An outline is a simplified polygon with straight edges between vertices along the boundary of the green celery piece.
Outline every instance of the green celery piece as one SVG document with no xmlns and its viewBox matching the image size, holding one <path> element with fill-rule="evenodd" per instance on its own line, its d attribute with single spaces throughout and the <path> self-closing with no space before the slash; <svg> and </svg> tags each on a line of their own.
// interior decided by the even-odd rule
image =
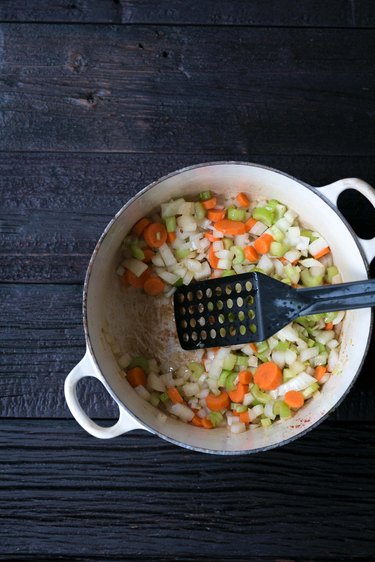
<svg viewBox="0 0 375 562">
<path fill-rule="evenodd" d="M 305 399 L 306 399 L 312 396 L 320 387 L 318 383 L 317 382 L 312 384 L 311 385 L 302 391 L 302 394 Z"/>
<path fill-rule="evenodd" d="M 285 254 L 288 249 L 288 247 L 285 243 L 279 242 L 275 242 L 275 241 L 271 243 L 270 248 L 270 254 L 273 256 L 277 257 L 281 257 Z"/>
<path fill-rule="evenodd" d="M 307 340 L 308 347 L 311 348 L 315 346 L 316 344 L 316 343 L 313 339 L 309 338 Z"/>
<path fill-rule="evenodd" d="M 267 393 L 263 392 L 259 389 L 258 385 L 254 384 L 251 388 L 251 392 L 255 399 L 259 401 L 259 403 L 264 404 L 271 401 L 273 399 Z"/>
<path fill-rule="evenodd" d="M 339 272 L 336 266 L 328 266 L 326 272 L 326 278 L 327 282 L 331 284 L 332 282 L 333 277 L 339 273 Z"/>
<path fill-rule="evenodd" d="M 183 279 L 181 278 L 179 278 L 174 284 L 175 287 L 179 287 L 183 285 Z"/>
<path fill-rule="evenodd" d="M 276 242 L 281 242 L 284 240 L 285 236 L 285 235 L 279 228 L 274 225 L 270 228 L 270 231 L 273 237 Z"/>
<path fill-rule="evenodd" d="M 239 221 L 241 222 L 245 221 L 246 217 L 246 213 L 245 210 L 236 208 L 229 208 L 227 212 L 228 219 L 235 221 Z"/>
<path fill-rule="evenodd" d="M 255 344 L 257 349 L 257 351 L 260 355 L 261 354 L 268 350 L 269 348 L 267 341 L 263 341 Z"/>
<path fill-rule="evenodd" d="M 234 367 L 236 364 L 236 356 L 233 354 L 231 353 L 225 357 L 223 361 L 223 369 L 226 370 L 232 371 Z"/>
<path fill-rule="evenodd" d="M 301 280 L 304 286 L 308 287 L 312 287 L 321 285 L 323 281 L 323 276 L 319 275 L 320 276 L 312 276 L 307 268 L 301 272 Z"/>
<path fill-rule="evenodd" d="M 131 247 L 131 251 L 133 258 L 137 259 L 142 261 L 145 257 L 144 253 L 140 247 L 138 245 L 132 244 Z"/>
<path fill-rule="evenodd" d="M 319 350 L 319 354 L 324 353 L 326 352 L 326 348 L 325 345 L 317 342 L 317 343 Z"/>
<path fill-rule="evenodd" d="M 237 273 L 233 270 L 223 270 L 222 277 L 225 277 L 234 275 Z"/>
<path fill-rule="evenodd" d="M 260 361 L 264 363 L 269 361 L 270 359 L 266 355 L 262 354 L 258 354 L 257 356 Z"/>
<path fill-rule="evenodd" d="M 190 377 L 197 381 L 202 374 L 203 374 L 204 370 L 204 368 L 200 363 L 196 362 L 193 361 L 188 364 L 188 368 L 191 373 L 192 377 Z"/>
<path fill-rule="evenodd" d="M 244 259 L 245 261 L 245 256 L 244 251 L 241 247 L 237 246 L 233 246 L 234 258 L 232 262 L 233 264 L 237 265 L 243 263 Z"/>
<path fill-rule="evenodd" d="M 210 412 L 207 417 L 211 422 L 214 427 L 217 427 L 223 420 L 224 419 L 222 414 L 219 412 Z"/>
<path fill-rule="evenodd" d="M 227 238 L 223 238 L 223 242 L 224 248 L 225 250 L 229 250 L 233 245 L 234 244 L 233 240 Z"/>
<path fill-rule="evenodd" d="M 299 279 L 300 276 L 298 271 L 295 267 L 290 264 L 287 264 L 284 268 L 284 272 L 288 279 L 289 278 L 292 282 L 293 283 L 298 283 Z"/>
<path fill-rule="evenodd" d="M 192 249 L 181 249 L 177 248 L 175 251 L 176 258 L 180 260 L 184 259 L 185 258 L 190 254 L 191 250 Z"/>
<path fill-rule="evenodd" d="M 281 342 L 281 341 L 276 345 L 275 350 L 280 351 L 285 351 L 289 349 L 289 342 L 285 341 L 286 342 Z"/>
<path fill-rule="evenodd" d="M 288 382 L 290 379 L 295 377 L 296 375 L 288 368 L 284 368 L 283 371 L 283 383 Z"/>
<path fill-rule="evenodd" d="M 206 214 L 206 210 L 203 205 L 199 202 L 195 202 L 194 204 L 195 214 L 195 219 L 199 221 L 205 218 Z"/>
<path fill-rule="evenodd" d="M 324 318 L 324 322 L 327 323 L 333 322 L 333 321 L 337 316 L 337 312 L 329 312 L 325 314 Z"/>
<path fill-rule="evenodd" d="M 280 280 L 282 281 L 281 282 L 285 284 L 292 285 L 292 281 L 288 278 L 284 278 Z"/>
<path fill-rule="evenodd" d="M 280 408 L 281 402 L 280 400 L 276 400 L 273 406 L 273 413 L 275 416 L 280 415 Z"/>
<path fill-rule="evenodd" d="M 236 386 L 235 382 L 234 382 L 238 375 L 234 372 L 232 372 L 227 376 L 226 380 L 225 385 L 226 388 L 229 392 L 234 390 L 236 387 Z"/>
<path fill-rule="evenodd" d="M 231 371 L 227 370 L 223 369 L 225 370 L 222 370 L 220 375 L 218 379 L 218 387 L 225 387 L 227 378 L 231 373 Z"/>
<path fill-rule="evenodd" d="M 148 359 L 142 356 L 137 356 L 139 357 L 134 357 L 129 364 L 127 368 L 127 369 L 131 369 L 135 367 L 139 367 L 142 368 L 145 373 L 145 374 L 149 374 L 149 363 Z"/>
<path fill-rule="evenodd" d="M 262 418 L 261 420 L 261 424 L 263 428 L 266 428 L 271 426 L 272 424 L 272 422 L 270 418 Z"/>
<path fill-rule="evenodd" d="M 240 413 L 246 412 L 248 409 L 248 407 L 237 403 L 231 403 L 231 407 L 230 405 L 231 410 L 235 410 L 239 412 Z"/>
<path fill-rule="evenodd" d="M 270 227 L 272 225 L 274 218 L 274 211 L 270 210 L 265 207 L 258 207 L 253 210 L 253 211 L 252 215 L 255 220 L 258 220 Z"/>
<path fill-rule="evenodd" d="M 210 190 L 208 190 L 201 192 L 199 195 L 200 200 L 204 200 L 202 201 L 208 200 L 212 198 L 212 195 Z"/>
<path fill-rule="evenodd" d="M 251 404 L 252 407 L 258 405 L 263 405 L 259 400 L 255 399 L 254 399 Z"/>
<path fill-rule="evenodd" d="M 300 234 L 304 237 L 308 237 L 312 243 L 316 238 L 317 237 L 314 237 L 311 230 L 305 229 L 301 229 Z"/>
<path fill-rule="evenodd" d="M 280 204 L 276 206 L 275 211 L 275 216 L 274 220 L 275 222 L 284 216 L 285 213 L 287 209 L 285 205 Z"/>
<path fill-rule="evenodd" d="M 288 405 L 283 401 L 281 401 L 280 404 L 280 414 L 279 412 L 280 418 L 285 418 L 283 419 L 290 417 L 291 413 L 291 411 Z"/>
<path fill-rule="evenodd" d="M 169 216 L 164 218 L 167 232 L 175 232 L 176 228 L 176 217 L 174 216 Z"/>
<path fill-rule="evenodd" d="M 248 365 L 248 356 L 244 355 L 243 356 L 239 355 L 236 358 L 236 365 L 240 366 L 241 367 L 247 367 Z"/>
<path fill-rule="evenodd" d="M 161 393 L 159 397 L 160 401 L 165 402 L 169 399 L 169 394 L 168 396 L 167 392 Z"/>
<path fill-rule="evenodd" d="M 270 210 L 274 211 L 279 204 L 280 206 L 280 202 L 279 201 L 275 199 L 271 199 L 266 203 L 265 208 L 269 209 Z"/>
</svg>

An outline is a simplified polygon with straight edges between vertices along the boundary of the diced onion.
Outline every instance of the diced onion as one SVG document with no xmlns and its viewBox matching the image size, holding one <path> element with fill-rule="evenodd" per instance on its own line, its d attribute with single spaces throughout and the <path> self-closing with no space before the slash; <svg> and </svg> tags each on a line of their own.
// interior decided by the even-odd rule
<svg viewBox="0 0 375 562">
<path fill-rule="evenodd" d="M 123 261 L 123 266 L 127 268 L 130 271 L 137 277 L 139 277 L 147 270 L 148 266 L 144 263 L 142 261 L 135 259 L 131 258 Z"/>
<path fill-rule="evenodd" d="M 196 383 L 186 383 L 183 387 L 182 386 L 184 394 L 188 397 L 191 397 L 198 394 L 200 391 L 199 385 Z"/>
<path fill-rule="evenodd" d="M 265 254 L 263 255 L 262 255 L 259 261 L 257 266 L 261 269 L 267 274 L 271 274 L 274 268 L 274 260 L 270 259 L 270 257 Z"/>
<path fill-rule="evenodd" d="M 158 375 L 154 373 L 150 373 L 147 379 L 147 383 L 148 387 L 155 391 L 164 392 L 166 388 L 166 386 L 163 380 Z"/>
<path fill-rule="evenodd" d="M 261 221 L 257 221 L 250 230 L 249 233 L 255 236 L 259 236 L 265 232 L 268 228 L 269 227 L 262 222 Z"/>
<path fill-rule="evenodd" d="M 187 406 L 185 404 L 178 403 L 174 404 L 170 407 L 170 409 L 171 413 L 175 415 L 181 419 L 183 421 L 187 422 L 191 421 L 194 416 L 194 412 Z"/>
<path fill-rule="evenodd" d="M 230 429 L 233 434 L 238 434 L 246 431 L 246 427 L 244 423 L 242 422 L 235 422 L 237 423 L 233 423 L 230 425 Z"/>
<path fill-rule="evenodd" d="M 329 354 L 328 357 L 328 364 L 327 366 L 329 373 L 330 371 L 331 373 L 338 363 L 339 358 L 338 351 L 337 353 L 336 349 L 331 349 Z"/>
<path fill-rule="evenodd" d="M 146 388 L 142 385 L 139 385 L 134 388 L 134 389 L 141 398 L 147 401 L 149 401 L 151 397 L 151 395 Z"/>
<path fill-rule="evenodd" d="M 293 390 L 299 391 L 303 390 L 312 384 L 316 382 L 315 378 L 305 372 L 301 372 L 301 373 L 278 387 L 277 391 L 279 396 L 284 396 L 288 391 Z"/>
<path fill-rule="evenodd" d="M 318 346 L 314 347 L 313 347 L 305 349 L 300 353 L 300 360 L 301 362 L 308 361 L 319 354 L 319 350 Z"/>
</svg>

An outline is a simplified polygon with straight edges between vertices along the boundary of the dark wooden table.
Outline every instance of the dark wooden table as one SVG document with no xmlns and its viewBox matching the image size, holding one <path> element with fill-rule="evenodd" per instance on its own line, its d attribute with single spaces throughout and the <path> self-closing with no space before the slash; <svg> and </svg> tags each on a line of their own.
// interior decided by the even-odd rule
<svg viewBox="0 0 375 562">
<path fill-rule="evenodd" d="M 374 153 L 375 97 L 375 2 L 369 0 L 61 0 L 1 0 L 0 5 L 0 184 L 1 188 L 0 229 L 0 560 L 216 560 L 375 559 L 374 352 L 367 360 L 352 392 L 334 414 L 315 431 L 287 447 L 254 456 L 224 458 L 191 453 L 140 431 L 105 443 L 88 436 L 72 419 L 63 399 L 64 376 L 81 358 L 85 349 L 81 317 L 82 282 L 89 257 L 104 226 L 123 203 L 149 182 L 179 167 L 194 163 L 226 159 L 252 161 L 278 168 L 317 186 L 350 176 L 360 177 L 375 185 Z M 100 385 L 89 381 L 80 387 L 83 406 L 91 416 L 106 423 L 116 417 L 116 408 Z M 374 215 L 349 196 L 343 198 L 342 208 L 362 235 L 373 235 Z"/>
</svg>

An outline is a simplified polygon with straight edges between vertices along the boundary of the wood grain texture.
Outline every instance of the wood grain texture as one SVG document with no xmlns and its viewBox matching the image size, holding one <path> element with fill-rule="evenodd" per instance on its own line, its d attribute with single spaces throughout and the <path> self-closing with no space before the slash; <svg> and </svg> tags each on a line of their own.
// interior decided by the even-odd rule
<svg viewBox="0 0 375 562">
<path fill-rule="evenodd" d="M 248 28 L 242 27 L 121 26 L 2 24 L 1 56 L 3 61 L 0 88 L 2 134 L 0 138 L 0 151 L 116 151 L 202 154 L 209 153 L 246 155 L 250 154 L 369 155 L 374 154 L 375 142 L 372 133 L 375 117 L 373 107 L 375 35 L 371 30 L 347 29 Z"/>
<path fill-rule="evenodd" d="M 323 560 L 373 557 L 375 553 L 374 534 L 374 468 L 373 425 L 353 423 L 345 426 L 327 423 L 291 445 L 256 456 L 226 457 L 208 456 L 181 449 L 139 431 L 106 443 L 88 436 L 73 422 L 31 420 L 1 421 L 0 470 L 0 505 L 3 509 L 0 530 L 1 555 L 33 556 L 37 558 L 48 555 L 56 561 L 60 556 L 105 558 L 117 556 L 124 560 L 152 556 L 161 560 L 179 560 L 178 556 L 199 560 L 232 559 L 234 550 L 238 559 L 278 557 L 285 560 L 305 558 Z"/>
<path fill-rule="evenodd" d="M 2 284 L 0 290 L 0 417 L 13 417 L 70 418 L 63 392 L 64 380 L 68 373 L 83 356 L 85 351 L 81 309 L 82 287 L 78 285 L 30 285 Z M 375 394 L 373 383 L 374 346 L 372 346 L 357 382 L 349 395 L 333 415 L 336 420 L 375 420 L 374 408 Z M 117 417 L 117 408 L 101 384 L 94 379 L 87 378 L 82 380 L 79 387 L 82 406 L 91 417 L 113 418 Z"/>
<path fill-rule="evenodd" d="M 0 154 L 0 282 L 63 282 L 82 283 L 89 258 L 104 227 L 126 201 L 149 183 L 177 169 L 196 163 L 224 159 L 220 154 L 183 155 L 135 154 L 99 154 L 20 153 L 16 154 Z M 247 160 L 277 168 L 313 185 L 324 185 L 345 177 L 360 177 L 375 185 L 375 177 L 372 157 L 349 157 L 262 155 L 248 155 Z M 361 236 L 374 235 L 375 217 L 369 210 L 365 211 L 349 197 L 342 208 L 346 214 L 350 211 L 353 226 Z M 232 160 L 243 160 L 242 156 L 229 155 L 225 158 Z"/>
<path fill-rule="evenodd" d="M 46 1 L 42 3 L 38 0 L 3 0 L 0 4 L 0 21 L 15 22 L 67 22 L 72 23 L 177 24 L 271 26 L 328 27 L 372 27 L 375 23 L 375 10 L 373 0 L 331 0 L 327 2 L 323 0 L 266 0 L 254 0 L 247 2 L 240 0 L 192 0 L 188 1 L 182 0 L 73 0 Z"/>
</svg>

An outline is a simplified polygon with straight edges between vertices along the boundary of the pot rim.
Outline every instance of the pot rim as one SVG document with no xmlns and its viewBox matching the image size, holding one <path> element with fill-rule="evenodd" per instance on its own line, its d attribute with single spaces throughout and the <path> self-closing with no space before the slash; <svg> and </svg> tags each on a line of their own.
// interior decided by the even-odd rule
<svg viewBox="0 0 375 562">
<path fill-rule="evenodd" d="M 97 242 L 89 261 L 84 281 L 82 311 L 84 331 L 87 349 L 95 366 L 105 379 L 107 391 L 116 403 L 121 407 L 131 416 L 138 421 L 141 426 L 151 433 L 171 443 L 187 449 L 208 454 L 227 455 L 247 455 L 266 451 L 286 445 L 298 439 L 322 423 L 344 400 L 353 386 L 360 373 L 369 349 L 374 322 L 374 311 L 371 310 L 370 326 L 364 354 L 356 372 L 346 390 L 333 407 L 316 421 L 297 434 L 274 444 L 254 449 L 228 451 L 208 449 L 193 446 L 181 441 L 171 438 L 145 423 L 126 406 L 113 390 L 102 371 L 96 359 L 89 334 L 87 316 L 87 299 L 89 283 L 94 262 L 97 254 L 103 241 L 116 221 L 129 206 L 136 200 L 141 197 L 151 189 L 161 183 L 173 177 L 192 170 L 204 167 L 223 165 L 237 165 L 263 169 L 286 177 L 308 189 L 323 200 L 337 214 L 349 231 L 360 252 L 368 277 L 370 264 L 368 264 L 363 250 L 353 229 L 346 219 L 339 210 L 324 194 L 319 192 L 319 188 L 310 185 L 287 173 L 268 166 L 251 162 L 222 160 L 195 164 L 177 170 L 165 175 L 151 183 L 138 192 L 123 205 L 106 226 Z"/>
</svg>

